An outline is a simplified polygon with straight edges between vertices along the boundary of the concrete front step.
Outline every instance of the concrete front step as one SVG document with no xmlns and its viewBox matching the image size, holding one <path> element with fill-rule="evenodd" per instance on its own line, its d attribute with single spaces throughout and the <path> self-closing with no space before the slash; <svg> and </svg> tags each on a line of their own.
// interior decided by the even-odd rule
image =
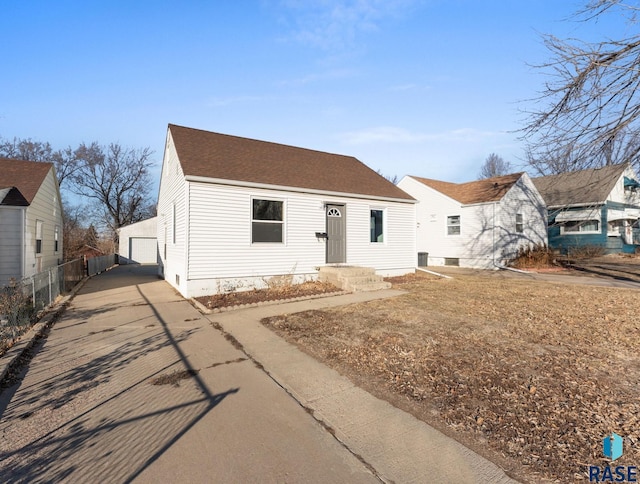
<svg viewBox="0 0 640 484">
<path fill-rule="evenodd" d="M 345 290 L 356 292 L 363 291 L 372 291 L 391 288 L 391 284 L 384 281 L 382 276 L 375 274 L 375 269 L 355 266 L 327 266 L 319 268 L 319 281 L 329 282 Z"/>
</svg>

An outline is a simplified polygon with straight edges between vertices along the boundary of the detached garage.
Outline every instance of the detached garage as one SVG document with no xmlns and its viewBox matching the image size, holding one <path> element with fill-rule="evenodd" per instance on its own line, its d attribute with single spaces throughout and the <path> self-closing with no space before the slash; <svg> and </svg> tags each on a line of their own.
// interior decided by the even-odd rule
<svg viewBox="0 0 640 484">
<path fill-rule="evenodd" d="M 152 218 L 119 228 L 119 264 L 137 263 L 144 264 L 156 264 L 158 256 L 157 233 L 157 217 Z"/>
</svg>

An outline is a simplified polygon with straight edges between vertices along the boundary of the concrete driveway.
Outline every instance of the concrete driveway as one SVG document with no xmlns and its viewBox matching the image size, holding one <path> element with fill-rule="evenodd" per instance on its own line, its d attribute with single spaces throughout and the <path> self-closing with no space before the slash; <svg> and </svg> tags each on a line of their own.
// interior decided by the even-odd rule
<svg viewBox="0 0 640 484">
<path fill-rule="evenodd" d="M 274 381 L 261 370 L 169 286 L 155 277 L 155 267 L 121 266 L 89 280 L 39 347 L 29 366 L 15 383 L 0 394 L 0 474 L 5 482 L 380 482 L 367 466 L 346 449 Z"/>
<path fill-rule="evenodd" d="M 414 417 L 374 397 L 272 333 L 260 323 L 261 317 L 348 304 L 401 294 L 393 290 L 353 294 L 233 311 L 204 317 L 155 274 L 155 267 L 121 266 L 89 280 L 40 346 L 20 379 L 0 394 L 0 474 L 5 482 L 204 482 L 410 482 L 509 483 L 514 482 L 496 465 Z"/>
</svg>

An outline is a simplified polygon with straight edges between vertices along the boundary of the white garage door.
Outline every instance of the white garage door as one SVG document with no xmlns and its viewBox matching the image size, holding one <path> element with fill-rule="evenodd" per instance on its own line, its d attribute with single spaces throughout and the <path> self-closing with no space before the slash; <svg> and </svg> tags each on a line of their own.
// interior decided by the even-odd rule
<svg viewBox="0 0 640 484">
<path fill-rule="evenodd" d="M 157 238 L 133 237 L 129 239 L 129 259 L 134 262 L 141 263 L 157 263 Z"/>
</svg>

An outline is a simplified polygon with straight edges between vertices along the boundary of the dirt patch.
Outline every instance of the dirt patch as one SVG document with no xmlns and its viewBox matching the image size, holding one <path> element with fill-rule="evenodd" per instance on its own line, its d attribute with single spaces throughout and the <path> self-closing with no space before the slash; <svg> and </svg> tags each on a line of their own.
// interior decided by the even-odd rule
<svg viewBox="0 0 640 484">
<path fill-rule="evenodd" d="M 311 355 L 334 368 L 370 392 L 432 424 L 503 466 L 509 473 L 526 482 L 588 480 L 588 465 L 609 465 L 602 455 L 602 438 L 613 431 L 624 437 L 625 453 L 614 465 L 637 465 L 640 460 L 640 321 L 637 291 L 462 275 L 452 279 L 410 276 L 395 285 L 410 292 L 399 297 L 323 311 L 312 311 L 265 319 L 263 323 Z"/>
<path fill-rule="evenodd" d="M 171 385 L 175 387 L 180 387 L 180 381 L 191 378 L 198 374 L 199 370 L 188 369 L 190 370 L 177 370 L 171 373 L 158 376 L 150 381 L 150 384 L 155 385 Z"/>
<path fill-rule="evenodd" d="M 209 309 L 214 309 L 270 301 L 274 301 L 291 299 L 299 297 L 312 296 L 337 292 L 341 290 L 332 284 L 316 281 L 311 281 L 299 284 L 290 284 L 264 289 L 246 291 L 213 295 L 196 298 L 199 302 Z"/>
</svg>

